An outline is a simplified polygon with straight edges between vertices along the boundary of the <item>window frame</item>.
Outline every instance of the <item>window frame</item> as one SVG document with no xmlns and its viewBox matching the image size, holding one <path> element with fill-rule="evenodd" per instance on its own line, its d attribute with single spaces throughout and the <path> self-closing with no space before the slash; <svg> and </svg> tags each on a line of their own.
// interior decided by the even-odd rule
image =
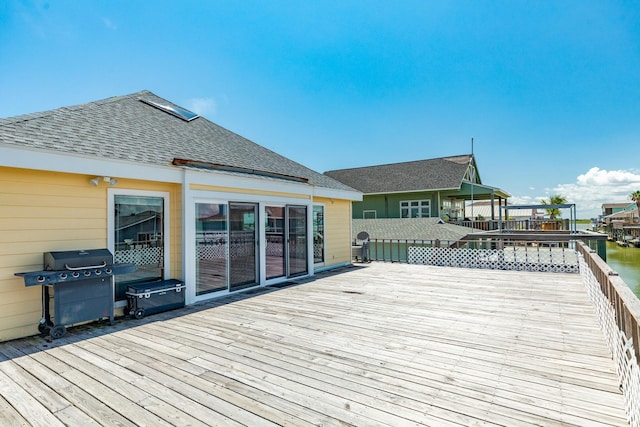
<svg viewBox="0 0 640 427">
<path fill-rule="evenodd" d="M 377 219 L 377 210 L 373 209 L 371 210 L 363 210 L 362 215 L 364 220 L 365 219 Z M 367 217 L 368 212 L 369 213 L 373 213 L 373 217 Z"/>
<path fill-rule="evenodd" d="M 431 200 L 427 199 L 420 199 L 418 200 L 403 200 L 399 202 L 400 210 L 400 218 L 427 218 L 431 217 Z M 418 214 L 417 216 L 412 214 L 414 209 L 417 209 Z M 427 215 L 423 215 L 423 209 L 428 209 Z M 407 215 L 403 216 L 405 210 Z M 404 203 L 407 206 L 403 206 Z"/>
<path fill-rule="evenodd" d="M 325 265 L 326 261 L 326 232 L 327 228 L 326 219 L 327 217 L 326 212 L 326 208 L 325 204 L 321 203 L 313 203 L 311 210 L 311 237 L 313 251 L 312 253 L 314 266 L 320 266 Z M 314 213 L 316 207 L 322 208 L 322 228 L 323 232 L 322 247 L 322 259 L 320 262 L 316 262 L 315 257 L 315 217 Z"/>
<path fill-rule="evenodd" d="M 171 246 L 170 241 L 170 228 L 171 220 L 170 215 L 171 209 L 169 192 L 110 188 L 109 187 L 108 194 L 107 237 L 107 248 L 115 255 L 115 200 L 116 196 L 135 196 L 163 198 L 163 240 L 164 244 L 163 251 L 163 260 L 164 264 L 163 279 L 165 280 L 171 277 L 170 250 Z M 114 295 L 115 307 L 126 307 L 127 300 L 115 301 L 115 293 Z"/>
</svg>

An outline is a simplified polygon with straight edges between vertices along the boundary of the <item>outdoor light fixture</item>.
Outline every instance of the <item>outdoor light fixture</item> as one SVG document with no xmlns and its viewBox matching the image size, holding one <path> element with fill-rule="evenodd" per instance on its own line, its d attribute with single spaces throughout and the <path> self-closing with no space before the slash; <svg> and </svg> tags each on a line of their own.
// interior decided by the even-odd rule
<svg viewBox="0 0 640 427">
<path fill-rule="evenodd" d="M 101 180 L 107 183 L 111 186 L 115 186 L 118 182 L 117 179 L 109 177 L 110 176 L 105 176 L 101 177 L 96 177 L 89 180 L 89 183 L 94 186 L 98 186 Z"/>
</svg>

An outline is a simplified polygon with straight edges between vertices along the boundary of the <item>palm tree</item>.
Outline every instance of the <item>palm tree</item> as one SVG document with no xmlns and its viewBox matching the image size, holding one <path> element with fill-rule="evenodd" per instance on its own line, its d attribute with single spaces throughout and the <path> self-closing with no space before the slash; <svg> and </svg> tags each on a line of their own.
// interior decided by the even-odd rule
<svg viewBox="0 0 640 427">
<path fill-rule="evenodd" d="M 631 200 L 635 202 L 638 209 L 639 216 L 638 220 L 640 223 L 640 190 L 637 190 L 630 195 Z"/>
<path fill-rule="evenodd" d="M 563 204 L 567 203 L 567 199 L 563 196 L 559 194 L 549 196 L 549 200 L 541 200 L 542 205 L 556 205 Z M 551 220 L 555 220 L 556 218 L 561 216 L 560 208 L 549 208 L 545 211 L 550 217 Z"/>
</svg>

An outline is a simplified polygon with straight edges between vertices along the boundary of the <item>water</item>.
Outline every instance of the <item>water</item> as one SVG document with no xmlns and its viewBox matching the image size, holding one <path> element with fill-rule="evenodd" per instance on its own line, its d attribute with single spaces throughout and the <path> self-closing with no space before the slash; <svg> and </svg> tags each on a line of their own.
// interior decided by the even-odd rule
<svg viewBox="0 0 640 427">
<path fill-rule="evenodd" d="M 607 263 L 613 270 L 617 272 L 627 285 L 629 286 L 636 296 L 640 297 L 640 248 L 636 248 L 632 246 L 628 247 L 620 247 L 614 242 L 607 242 Z"/>
<path fill-rule="evenodd" d="M 617 272 L 624 281 L 639 299 L 640 297 L 640 248 L 636 248 L 632 246 L 628 247 L 620 247 L 614 242 L 607 242 L 607 263 L 613 270 Z M 577 230 L 584 230 L 590 226 L 590 224 L 577 224 Z"/>
</svg>

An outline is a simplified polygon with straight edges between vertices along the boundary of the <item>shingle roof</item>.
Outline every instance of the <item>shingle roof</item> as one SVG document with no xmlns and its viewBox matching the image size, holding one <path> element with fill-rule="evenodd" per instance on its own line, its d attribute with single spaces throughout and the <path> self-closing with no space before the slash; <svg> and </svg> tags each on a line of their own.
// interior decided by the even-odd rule
<svg viewBox="0 0 640 427">
<path fill-rule="evenodd" d="M 456 156 L 391 164 L 356 168 L 327 171 L 326 175 L 339 181 L 366 194 L 384 193 L 404 191 L 418 191 L 452 189 L 459 189 L 472 158 L 471 154 Z"/>
<path fill-rule="evenodd" d="M 426 240 L 430 240 L 457 241 L 468 234 L 480 230 L 441 222 L 439 218 L 382 218 L 378 219 L 352 219 L 352 239 L 355 239 L 359 232 L 366 231 L 372 239 Z"/>
<path fill-rule="evenodd" d="M 188 122 L 141 101 L 141 99 L 167 105 L 176 105 L 148 91 L 142 91 L 132 94 L 44 112 L 24 115 L 0 120 L 0 144 L 117 160 L 137 162 L 153 165 L 171 166 L 174 158 L 186 159 L 250 170 L 262 171 L 304 178 L 312 185 L 332 189 L 354 191 L 351 187 L 310 169 L 232 132 L 202 117 Z"/>
</svg>

